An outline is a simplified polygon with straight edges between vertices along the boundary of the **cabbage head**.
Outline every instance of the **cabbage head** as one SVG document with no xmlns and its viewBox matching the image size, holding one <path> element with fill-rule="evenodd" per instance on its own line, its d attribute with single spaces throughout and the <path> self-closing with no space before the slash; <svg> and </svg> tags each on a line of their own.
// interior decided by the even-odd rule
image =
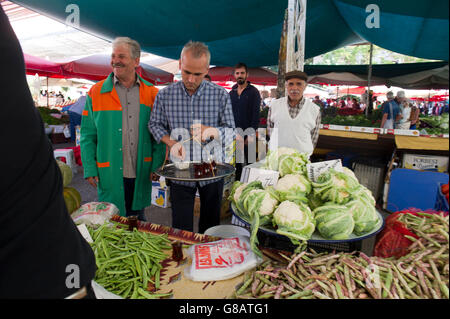
<svg viewBox="0 0 450 319">
<path fill-rule="evenodd" d="M 306 175 L 307 173 L 306 164 L 310 163 L 308 154 L 304 153 L 295 153 L 291 154 L 284 154 L 279 157 L 278 164 L 278 170 L 280 174 L 280 178 L 288 174 L 302 174 Z"/>
<path fill-rule="evenodd" d="M 294 244 L 298 245 L 302 241 L 310 239 L 315 229 L 314 216 L 312 212 L 308 206 L 302 203 L 296 203 L 289 201 L 283 201 L 276 209 L 273 215 L 273 225 L 277 227 L 276 232 L 289 238 Z"/>
<path fill-rule="evenodd" d="M 379 222 L 379 218 L 377 213 L 375 207 L 365 199 L 362 196 L 361 198 L 355 199 L 345 204 L 351 214 L 352 214 L 355 225 L 354 229 L 354 233 L 359 236 L 372 231 Z"/>
<path fill-rule="evenodd" d="M 304 175 L 298 174 L 288 174 L 278 180 L 274 188 L 278 196 L 279 201 L 282 202 L 286 200 L 294 201 L 296 202 L 301 201 L 305 203 L 308 203 L 307 195 L 311 192 L 312 187 L 310 182 Z"/>
<path fill-rule="evenodd" d="M 342 172 L 339 172 L 333 169 L 328 170 L 320 175 L 317 182 L 312 182 L 313 190 L 314 194 L 318 196 L 321 200 L 326 201 L 330 201 L 338 204 L 342 204 L 347 202 L 351 199 L 351 195 L 359 186 L 358 180 L 347 174 Z"/>
<path fill-rule="evenodd" d="M 346 206 L 341 205 L 337 205 L 333 203 L 328 203 L 323 206 L 317 208 L 313 211 L 315 218 L 316 225 L 319 232 L 324 238 L 332 240 L 341 240 L 349 238 L 352 233 L 354 229 L 355 223 L 352 215 Z"/>
<path fill-rule="evenodd" d="M 352 193 L 352 199 L 357 199 L 361 198 L 368 202 L 371 206 L 375 206 L 376 205 L 376 201 L 371 191 L 364 186 L 363 185 L 359 185 Z"/>
<path fill-rule="evenodd" d="M 281 147 L 275 150 L 269 150 L 265 159 L 264 169 L 265 168 L 272 170 L 278 171 L 279 167 L 279 158 L 283 155 L 287 155 L 300 154 L 296 149 L 292 148 L 285 147 Z"/>
<path fill-rule="evenodd" d="M 250 191 L 254 189 L 263 189 L 263 187 L 261 181 L 254 181 L 250 183 L 242 183 L 239 181 L 235 181 L 232 187 L 231 193 L 229 198 L 234 202 L 238 211 L 241 215 L 246 216 L 248 215 L 246 210 L 244 206 L 244 202 L 246 198 Z"/>
</svg>

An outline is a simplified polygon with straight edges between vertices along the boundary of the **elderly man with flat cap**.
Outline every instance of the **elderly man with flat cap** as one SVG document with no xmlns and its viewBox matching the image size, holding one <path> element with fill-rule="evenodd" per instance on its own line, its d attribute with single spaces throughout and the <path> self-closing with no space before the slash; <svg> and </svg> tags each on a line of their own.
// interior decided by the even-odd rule
<svg viewBox="0 0 450 319">
<path fill-rule="evenodd" d="M 303 93 L 307 85 L 307 74 L 301 71 L 292 71 L 285 74 L 287 92 L 288 96 L 273 100 L 270 105 L 267 121 L 268 129 L 268 133 L 270 137 L 269 146 L 269 150 L 274 150 L 280 147 L 288 147 L 296 149 L 300 152 L 311 155 L 318 141 L 321 118 L 320 108 L 310 100 L 304 97 Z"/>
</svg>

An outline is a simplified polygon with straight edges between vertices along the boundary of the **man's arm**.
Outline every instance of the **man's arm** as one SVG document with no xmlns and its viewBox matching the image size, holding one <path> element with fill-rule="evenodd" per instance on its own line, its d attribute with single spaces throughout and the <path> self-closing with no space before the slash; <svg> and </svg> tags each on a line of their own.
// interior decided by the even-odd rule
<svg viewBox="0 0 450 319">
<path fill-rule="evenodd" d="M 259 126 L 260 118 L 261 98 L 259 91 L 255 87 L 254 94 L 254 95 L 252 103 L 252 116 L 251 125 L 255 131 L 256 133 Z"/>
<path fill-rule="evenodd" d="M 380 128 L 383 128 L 387 119 L 388 115 L 387 113 L 384 113 L 381 121 Z"/>
<path fill-rule="evenodd" d="M 316 120 L 316 124 L 312 132 L 312 140 L 313 148 L 315 148 L 317 144 L 319 136 L 321 120 L 321 113 L 319 112 L 317 117 Z"/>
</svg>

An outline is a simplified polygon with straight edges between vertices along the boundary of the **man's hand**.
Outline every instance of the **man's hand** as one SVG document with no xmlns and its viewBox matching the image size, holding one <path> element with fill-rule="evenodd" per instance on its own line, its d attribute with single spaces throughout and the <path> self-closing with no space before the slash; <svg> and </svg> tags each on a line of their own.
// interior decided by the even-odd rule
<svg viewBox="0 0 450 319">
<path fill-rule="evenodd" d="M 97 176 L 93 177 L 88 177 L 87 180 L 91 186 L 92 185 L 95 188 L 97 188 L 97 185 L 99 180 Z"/>
<path fill-rule="evenodd" d="M 174 142 L 170 148 L 170 158 L 172 159 L 177 158 L 181 160 L 182 161 L 185 159 L 186 153 L 185 149 L 182 143 L 178 142 Z"/>
<path fill-rule="evenodd" d="M 150 181 L 154 181 L 155 182 L 159 180 L 160 176 L 154 173 L 150 173 Z"/>
<path fill-rule="evenodd" d="M 191 134 L 193 137 L 193 139 L 199 142 L 204 142 L 209 139 L 219 139 L 219 133 L 217 129 L 213 127 L 204 125 L 199 123 L 198 123 L 191 125 Z"/>
</svg>

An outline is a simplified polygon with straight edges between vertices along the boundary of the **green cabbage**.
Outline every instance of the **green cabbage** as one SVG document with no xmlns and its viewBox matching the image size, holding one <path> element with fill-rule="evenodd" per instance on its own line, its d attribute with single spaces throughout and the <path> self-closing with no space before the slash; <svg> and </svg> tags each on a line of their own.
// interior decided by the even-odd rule
<svg viewBox="0 0 450 319">
<path fill-rule="evenodd" d="M 367 233 L 373 230 L 379 221 L 378 215 L 374 206 L 362 197 L 360 197 L 349 202 L 345 204 L 351 214 L 352 214 L 355 225 L 354 229 L 354 233 L 359 236 L 363 234 Z"/>
<path fill-rule="evenodd" d="M 277 227 L 276 232 L 289 238 L 295 245 L 299 245 L 301 241 L 305 241 L 310 239 L 315 229 L 314 215 L 308 206 L 302 203 L 296 203 L 289 201 L 283 201 L 277 208 L 273 214 L 273 225 Z"/>
<path fill-rule="evenodd" d="M 285 147 L 281 147 L 276 150 L 269 150 L 265 159 L 265 161 L 264 168 L 277 171 L 279 170 L 279 158 L 283 155 L 289 155 L 300 154 L 296 149 Z"/>
<path fill-rule="evenodd" d="M 308 154 L 304 153 L 294 153 L 289 155 L 285 154 L 279 156 L 278 163 L 278 170 L 280 174 L 280 178 L 288 174 L 307 174 L 306 164 L 310 163 L 309 159 Z"/>
<path fill-rule="evenodd" d="M 248 211 L 245 207 L 247 195 L 253 190 L 256 189 L 263 189 L 262 183 L 259 181 L 253 181 L 255 182 L 248 183 L 242 190 L 242 192 L 236 205 L 238 209 L 242 214 L 247 215 L 248 215 Z"/>
<path fill-rule="evenodd" d="M 341 240 L 349 238 L 350 234 L 353 232 L 355 224 L 352 214 L 346 206 L 341 205 L 337 205 L 333 203 L 326 203 L 325 205 L 317 208 L 313 211 L 315 218 L 316 225 L 319 232 L 324 238 L 334 240 Z"/>
<path fill-rule="evenodd" d="M 348 202 L 351 198 L 351 194 L 358 188 L 359 184 L 358 180 L 347 174 L 342 172 L 338 172 L 332 168 L 325 172 L 320 175 L 317 182 L 312 182 L 313 190 L 314 194 L 318 196 L 321 200 L 326 201 L 330 201 L 338 204 L 342 204 Z"/>
</svg>

